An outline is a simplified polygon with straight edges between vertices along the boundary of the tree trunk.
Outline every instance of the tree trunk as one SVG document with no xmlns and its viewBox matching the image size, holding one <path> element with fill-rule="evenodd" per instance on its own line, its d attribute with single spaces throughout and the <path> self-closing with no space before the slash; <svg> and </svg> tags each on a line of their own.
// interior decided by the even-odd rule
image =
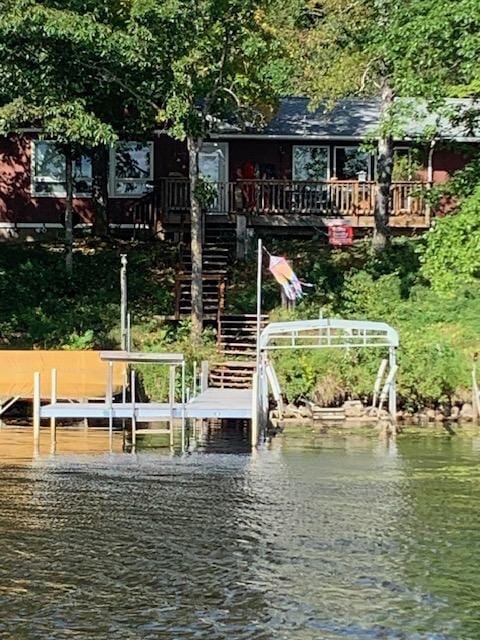
<svg viewBox="0 0 480 640">
<path fill-rule="evenodd" d="M 390 125 L 389 120 L 394 98 L 394 94 L 387 80 L 383 80 L 381 98 L 382 100 L 380 126 L 381 131 L 378 141 L 377 172 L 377 188 L 375 208 L 375 227 L 372 247 L 376 253 L 384 250 L 387 245 L 389 236 L 390 195 L 391 189 L 393 165 L 393 140 L 390 130 Z"/>
<path fill-rule="evenodd" d="M 65 223 L 65 263 L 67 275 L 70 277 L 73 272 L 73 215 L 74 211 L 73 204 L 74 179 L 73 174 L 73 158 L 71 149 L 67 149 L 65 154 L 66 162 L 66 193 L 65 216 L 64 225 Z"/>
<path fill-rule="evenodd" d="M 108 149 L 106 145 L 98 145 L 92 149 L 92 200 L 94 213 L 93 228 L 94 235 L 98 237 L 103 237 L 107 236 L 109 232 L 108 219 Z"/>
<path fill-rule="evenodd" d="M 198 157 L 201 144 L 201 140 L 197 138 L 188 137 L 187 142 L 189 158 L 190 199 L 191 227 L 191 259 L 192 265 L 191 288 L 191 303 L 192 339 L 197 342 L 199 341 L 203 330 L 203 275 L 202 252 L 203 228 L 203 220 L 201 204 L 198 197 L 199 168 Z"/>
</svg>

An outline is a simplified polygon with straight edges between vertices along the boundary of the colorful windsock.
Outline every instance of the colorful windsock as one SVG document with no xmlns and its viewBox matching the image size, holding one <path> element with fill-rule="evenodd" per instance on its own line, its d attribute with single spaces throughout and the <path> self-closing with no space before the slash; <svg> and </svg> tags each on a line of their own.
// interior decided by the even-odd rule
<svg viewBox="0 0 480 640">
<path fill-rule="evenodd" d="M 284 257 L 270 255 L 269 262 L 269 269 L 277 281 L 282 287 L 288 300 L 289 299 L 293 301 L 302 297 L 303 293 L 301 284 L 298 278 L 287 261 Z"/>
</svg>

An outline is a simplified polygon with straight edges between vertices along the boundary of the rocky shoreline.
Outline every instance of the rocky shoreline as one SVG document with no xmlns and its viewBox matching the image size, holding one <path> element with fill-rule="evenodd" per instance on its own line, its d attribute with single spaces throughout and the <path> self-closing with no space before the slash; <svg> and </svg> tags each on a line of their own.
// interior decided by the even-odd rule
<svg viewBox="0 0 480 640">
<path fill-rule="evenodd" d="M 332 426 L 345 427 L 373 425 L 391 423 L 390 415 L 387 410 L 374 408 L 364 405 L 360 400 L 351 400 L 338 407 L 321 407 L 313 403 L 308 403 L 299 405 L 287 404 L 284 408 L 281 416 L 277 409 L 270 411 L 270 423 L 273 428 L 283 428 L 287 426 Z M 465 402 L 459 405 L 449 406 L 443 406 L 436 408 L 427 408 L 417 412 L 402 410 L 398 411 L 396 416 L 398 425 L 404 424 L 421 426 L 438 425 L 445 423 L 473 423 L 475 418 L 472 403 Z"/>
</svg>

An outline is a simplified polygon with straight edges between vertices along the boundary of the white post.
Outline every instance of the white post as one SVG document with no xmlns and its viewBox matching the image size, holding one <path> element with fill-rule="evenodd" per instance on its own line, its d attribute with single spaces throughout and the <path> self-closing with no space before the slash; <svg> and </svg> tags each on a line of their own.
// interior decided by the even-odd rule
<svg viewBox="0 0 480 640">
<path fill-rule="evenodd" d="M 176 365 L 170 365 L 169 370 L 169 394 L 170 416 L 170 446 L 173 447 L 174 443 L 174 414 L 175 392 Z"/>
<path fill-rule="evenodd" d="M 41 381 L 39 372 L 34 372 L 33 399 L 33 432 L 34 452 L 37 456 L 39 454 L 40 440 L 40 417 L 41 395 Z"/>
<path fill-rule="evenodd" d="M 113 448 L 113 362 L 109 360 L 108 365 L 108 371 L 107 394 L 107 404 L 109 412 L 109 447 L 111 452 Z"/>
<path fill-rule="evenodd" d="M 262 262 L 263 254 L 262 256 L 263 247 L 262 240 L 258 238 L 257 257 L 257 307 L 256 312 L 257 316 L 256 337 L 256 370 L 258 374 L 260 362 L 260 346 L 261 324 L 262 296 Z"/>
<path fill-rule="evenodd" d="M 126 350 L 130 353 L 132 348 L 131 329 L 131 315 L 129 311 L 127 314 L 127 323 L 126 334 L 127 332 L 126 339 Z"/>
<path fill-rule="evenodd" d="M 193 365 L 193 383 L 192 398 L 195 398 L 197 394 L 197 364 L 196 360 L 194 360 Z"/>
<path fill-rule="evenodd" d="M 376 408 L 376 406 L 381 387 L 382 380 L 385 374 L 386 369 L 388 364 L 388 360 L 386 358 L 381 361 L 378 371 L 374 386 L 372 404 L 372 408 Z"/>
<path fill-rule="evenodd" d="M 185 363 L 183 360 L 182 365 L 182 373 L 181 371 L 182 379 L 181 383 L 182 385 L 182 396 L 181 400 L 182 404 L 181 435 L 182 441 L 181 445 L 182 449 L 182 454 L 185 450 L 186 438 L 186 432 L 185 405 Z"/>
<path fill-rule="evenodd" d="M 135 453 L 136 441 L 136 409 L 135 405 L 136 387 L 136 380 L 135 371 L 132 367 L 131 372 L 131 380 L 130 384 L 131 392 L 131 418 L 132 440 L 132 452 Z"/>
<path fill-rule="evenodd" d="M 120 283 L 121 293 L 121 331 L 121 349 L 126 352 L 127 348 L 127 256 L 122 253 L 121 258 Z"/>
<path fill-rule="evenodd" d="M 396 357 L 396 351 L 395 347 L 389 347 L 389 366 L 390 370 L 391 378 L 389 389 L 389 412 L 392 419 L 394 423 L 396 423 L 397 417 L 397 410 L 396 387 L 396 374 L 397 370 Z"/>
<path fill-rule="evenodd" d="M 259 376 L 256 370 L 253 375 L 252 384 L 252 405 L 251 409 L 252 413 L 251 422 L 251 444 L 252 448 L 256 448 L 258 443 L 259 419 L 259 413 L 258 390 L 258 382 Z"/>
<path fill-rule="evenodd" d="M 57 370 L 52 368 L 51 373 L 51 405 L 53 406 L 57 401 Z M 56 418 L 51 416 L 50 421 L 51 449 L 51 453 L 55 453 L 56 447 Z"/>
</svg>

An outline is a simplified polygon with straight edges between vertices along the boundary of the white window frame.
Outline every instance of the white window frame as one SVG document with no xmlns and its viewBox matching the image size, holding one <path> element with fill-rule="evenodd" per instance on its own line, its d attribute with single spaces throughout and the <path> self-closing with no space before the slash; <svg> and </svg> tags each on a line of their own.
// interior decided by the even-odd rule
<svg viewBox="0 0 480 640">
<path fill-rule="evenodd" d="M 140 193 L 118 193 L 116 190 L 116 182 L 130 182 L 135 183 L 147 181 L 152 181 L 154 177 L 154 142 L 151 141 L 122 140 L 110 147 L 109 178 L 109 195 L 113 198 L 124 198 L 129 199 L 136 198 L 140 198 L 144 196 L 146 192 Z M 117 145 L 127 143 L 141 144 L 150 149 L 150 159 L 149 176 L 146 178 L 116 178 L 116 157 Z"/>
<path fill-rule="evenodd" d="M 30 194 L 32 199 L 41 198 L 64 198 L 67 196 L 66 189 L 66 180 L 62 181 L 65 187 L 60 187 L 60 181 L 52 179 L 47 176 L 37 176 L 35 171 L 36 159 L 36 145 L 39 143 L 54 144 L 58 144 L 55 140 L 47 139 L 32 139 L 30 147 Z M 48 193 L 37 193 L 34 187 L 36 181 L 57 185 L 57 188 Z M 92 192 L 76 192 L 75 189 L 73 194 L 74 198 L 92 198 Z M 65 160 L 65 170 L 66 168 L 66 158 Z M 64 155 L 60 151 L 59 154 Z"/>
<path fill-rule="evenodd" d="M 355 149 L 360 151 L 360 145 L 355 145 L 349 144 L 351 145 L 334 145 L 333 164 L 333 175 L 337 178 L 336 174 L 337 160 L 337 151 L 340 149 Z M 373 153 L 367 153 L 369 158 L 367 176 L 367 181 L 372 181 L 372 172 L 374 171 L 374 167 L 372 165 L 372 161 Z"/>
<path fill-rule="evenodd" d="M 325 145 L 314 145 L 309 144 L 305 145 L 292 145 L 292 181 L 300 181 L 295 174 L 295 149 L 297 148 L 322 149 L 326 151 L 327 163 L 327 167 L 326 176 L 325 180 L 330 180 L 331 174 L 330 149 L 330 147 Z"/>
</svg>

